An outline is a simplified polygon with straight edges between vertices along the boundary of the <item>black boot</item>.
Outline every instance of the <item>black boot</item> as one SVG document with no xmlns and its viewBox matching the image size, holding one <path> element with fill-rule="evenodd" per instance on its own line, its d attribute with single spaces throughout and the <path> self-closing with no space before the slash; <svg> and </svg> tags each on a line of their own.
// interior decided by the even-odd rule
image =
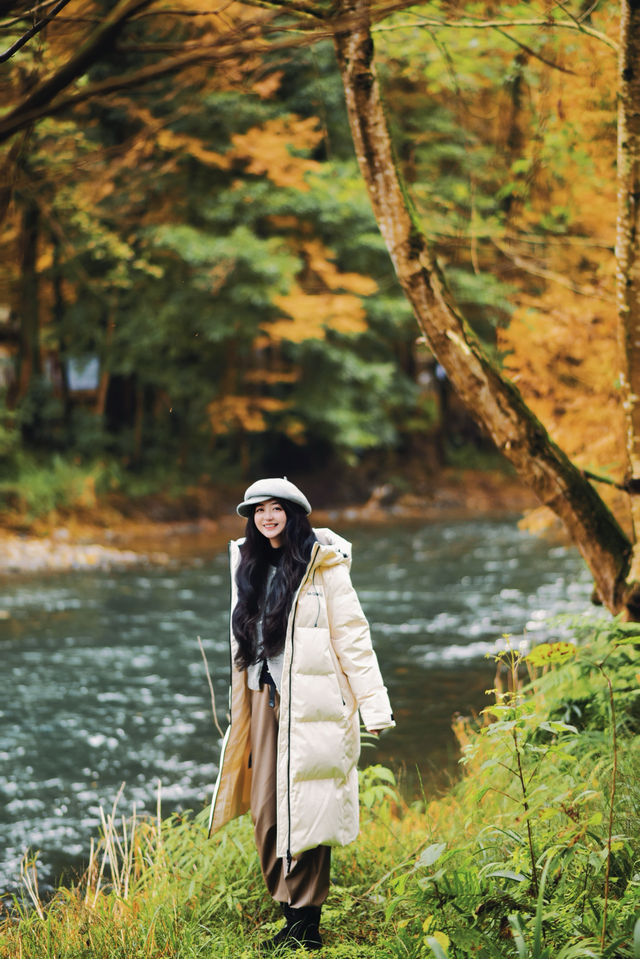
<svg viewBox="0 0 640 959">
<path fill-rule="evenodd" d="M 280 949 L 296 949 L 301 946 L 311 950 L 316 950 L 322 948 L 322 940 L 319 930 L 321 907 L 311 906 L 296 908 L 284 903 L 284 912 L 286 920 L 285 926 L 272 938 L 264 942 L 261 947 L 264 952 L 271 952 Z"/>
</svg>

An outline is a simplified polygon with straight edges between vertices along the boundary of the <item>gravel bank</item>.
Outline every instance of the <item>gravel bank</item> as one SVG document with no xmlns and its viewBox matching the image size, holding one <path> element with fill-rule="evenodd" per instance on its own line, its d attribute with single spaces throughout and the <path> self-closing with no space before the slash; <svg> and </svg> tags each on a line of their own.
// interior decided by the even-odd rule
<svg viewBox="0 0 640 959">
<path fill-rule="evenodd" d="M 155 554 L 151 556 L 128 549 L 123 549 L 95 543 L 79 543 L 67 541 L 64 536 L 55 536 L 44 538 L 25 537 L 3 533 L 0 539 L 0 574 L 52 571 L 59 572 L 87 569 L 104 569 L 127 566 L 150 561 L 166 561 L 166 554 Z"/>
</svg>

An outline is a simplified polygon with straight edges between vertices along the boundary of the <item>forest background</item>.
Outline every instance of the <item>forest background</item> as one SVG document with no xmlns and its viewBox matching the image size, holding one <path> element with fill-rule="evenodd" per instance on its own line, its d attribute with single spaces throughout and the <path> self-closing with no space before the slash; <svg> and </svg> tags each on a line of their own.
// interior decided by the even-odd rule
<svg viewBox="0 0 640 959">
<path fill-rule="evenodd" d="M 0 410 L 1 504 L 6 522 L 27 523 L 52 509 L 102 508 L 106 497 L 185 496 L 272 471 L 319 477 L 328 497 L 362 494 L 381 482 L 427 492 L 445 465 L 490 458 L 492 446 L 458 404 L 417 326 L 391 266 L 356 160 L 336 50 L 350 31 L 365 37 L 363 11 L 380 12 L 382 4 L 303 0 L 208 7 L 181 0 L 52 0 L 39 3 L 0 1 L 0 30 L 5 43 L 1 97 Z M 379 77 L 396 154 L 413 209 L 437 261 L 429 279 L 442 275 L 475 337 L 446 333 L 460 355 L 473 354 L 477 337 L 578 469 L 554 498 L 594 503 L 574 481 L 595 477 L 630 538 L 604 522 L 593 530 L 619 564 L 605 600 L 611 611 L 640 614 L 637 590 L 629 603 L 619 587 L 635 539 L 630 517 L 624 415 L 616 310 L 617 102 L 620 86 L 616 50 L 621 7 L 637 14 L 637 3 L 449 3 L 436 1 L 372 17 Z M 558 625 L 543 649 L 498 653 L 495 701 L 478 721 L 457 724 L 466 773 L 445 798 L 403 803 L 389 770 L 375 768 L 363 776 L 363 842 L 336 856 L 335 895 L 325 914 L 331 956 L 379 955 L 393 957 L 640 957 L 637 624 L 608 619 Z M 34 864 L 24 863 L 28 904 L 15 902 L 0 924 L 0 956 L 248 957 L 275 917 L 264 899 L 246 818 L 208 845 L 199 818 L 116 823 L 115 807 L 79 885 L 41 902 Z M 331 14 L 358 8 L 359 18 L 332 27 Z M 545 455 L 549 448 L 541 432 L 532 437 Z"/>
<path fill-rule="evenodd" d="M 118 37 L 89 53 L 95 59 L 68 94 L 34 120 L 10 127 L 14 109 L 60 70 L 97 22 L 107 21 L 110 5 L 88 0 L 63 9 L 16 52 L 10 48 L 26 29 L 19 9 L 6 11 L 1 32 L 10 57 L 4 69 L 0 281 L 0 499 L 5 515 L 20 523 L 56 507 L 93 507 L 107 495 L 178 494 L 274 472 L 331 477 L 332 496 L 363 497 L 383 481 L 424 493 L 445 465 L 496 464 L 493 447 L 455 397 L 417 328 L 378 231 L 355 157 L 331 40 L 305 44 L 302 30 L 279 45 L 249 40 L 256 9 L 240 5 L 209 12 L 182 0 L 153 5 L 126 3 Z M 434 3 L 388 15 L 374 30 L 378 67 L 398 161 L 445 277 L 467 319 L 561 447 L 581 466 L 620 480 L 625 467 L 622 413 L 615 370 L 616 38 L 619 12 L 615 3 L 579 4 L 570 16 L 557 4 L 500 4 L 500 23 L 492 3 Z M 235 30 L 237 35 L 223 61 L 189 60 Z M 181 54 L 186 65 L 163 76 L 157 66 Z M 575 16 L 575 31 L 552 26 Z"/>
</svg>

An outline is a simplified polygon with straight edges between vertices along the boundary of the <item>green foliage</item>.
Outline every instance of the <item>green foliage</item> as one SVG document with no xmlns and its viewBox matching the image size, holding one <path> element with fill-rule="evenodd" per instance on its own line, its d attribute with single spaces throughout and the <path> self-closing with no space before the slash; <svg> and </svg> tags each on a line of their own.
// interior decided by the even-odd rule
<svg viewBox="0 0 640 959">
<path fill-rule="evenodd" d="M 11 468 L 0 480 L 0 508 L 8 514 L 12 513 L 19 514 L 22 520 L 29 522 L 45 516 L 52 512 L 94 506 L 96 483 L 100 484 L 103 466 L 94 464 L 87 465 L 56 454 L 43 460 L 21 451 L 14 457 Z"/>
<path fill-rule="evenodd" d="M 414 915 L 432 915 L 431 929 L 438 929 L 450 943 L 446 956 L 514 956 L 541 959 L 581 956 L 631 956 L 638 913 L 640 837 L 637 814 L 640 805 L 638 735 L 631 722 L 639 693 L 635 647 L 640 639 L 638 626 L 604 620 L 572 622 L 571 631 L 579 645 L 562 640 L 527 654 L 511 648 L 496 657 L 500 685 L 495 691 L 496 703 L 484 711 L 490 721 L 468 737 L 462 756 L 468 773 L 447 800 L 460 814 L 416 860 L 413 873 L 399 875 L 386 911 L 389 918 L 405 913 L 405 938 L 418 934 Z M 595 703 L 579 729 L 561 718 L 584 690 Z M 618 722 L 615 742 L 611 725 L 611 701 L 607 676 L 612 682 Z M 522 670 L 531 671 L 530 685 L 522 686 Z"/>
</svg>

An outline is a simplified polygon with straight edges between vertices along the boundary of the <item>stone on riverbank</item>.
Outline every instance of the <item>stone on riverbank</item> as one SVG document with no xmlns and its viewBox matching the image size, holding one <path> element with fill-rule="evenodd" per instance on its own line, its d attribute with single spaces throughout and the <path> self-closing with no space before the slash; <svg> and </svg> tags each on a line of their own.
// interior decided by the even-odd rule
<svg viewBox="0 0 640 959">
<path fill-rule="evenodd" d="M 104 569 L 134 565 L 151 559 L 158 561 L 160 556 L 149 557 L 131 550 L 124 550 L 94 543 L 82 544 L 62 541 L 60 537 L 50 538 L 33 538 L 5 534 L 0 541 L 0 574 L 52 571 L 60 572 L 87 569 Z"/>
</svg>

